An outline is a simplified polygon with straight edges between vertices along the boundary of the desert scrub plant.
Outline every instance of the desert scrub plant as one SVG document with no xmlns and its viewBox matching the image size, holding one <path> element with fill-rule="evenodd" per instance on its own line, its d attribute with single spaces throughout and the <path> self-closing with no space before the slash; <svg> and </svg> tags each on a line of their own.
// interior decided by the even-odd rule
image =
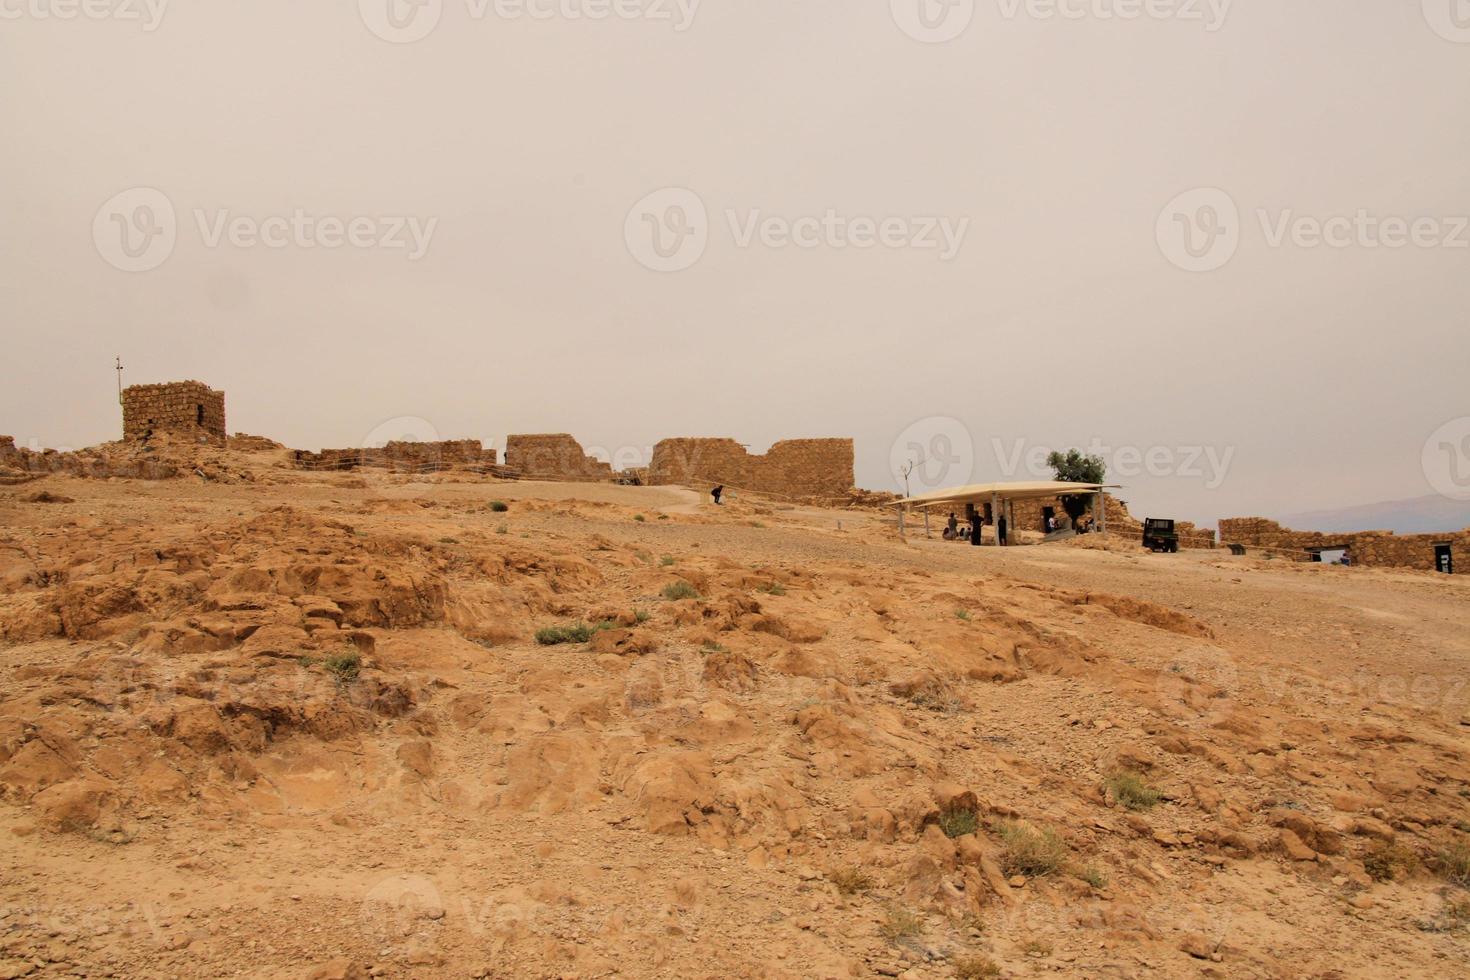
<svg viewBox="0 0 1470 980">
<path fill-rule="evenodd" d="M 326 671 L 342 682 L 350 682 L 358 677 L 361 666 L 361 655 L 355 651 L 348 651 L 326 657 L 320 663 Z"/>
<path fill-rule="evenodd" d="M 640 513 L 634 515 L 633 520 L 637 522 L 643 523 L 647 520 L 646 516 Z"/>
<path fill-rule="evenodd" d="M 1151 809 L 1163 799 L 1161 793 L 1149 785 L 1140 774 L 1129 770 L 1120 770 L 1108 776 L 1104 784 L 1107 790 L 1118 803 L 1130 810 L 1138 811 Z"/>
<path fill-rule="evenodd" d="M 951 962 L 956 977 L 960 980 L 988 980 L 1001 977 L 1001 968 L 989 958 L 979 954 L 956 956 Z"/>
<path fill-rule="evenodd" d="M 856 865 L 852 865 L 830 870 L 827 877 L 838 889 L 842 895 L 852 895 L 865 892 L 874 887 L 876 883 L 871 875 Z"/>
<path fill-rule="evenodd" d="M 676 559 L 672 556 L 668 555 L 663 555 L 660 560 L 660 565 L 663 567 L 670 567 L 676 563 Z"/>
<path fill-rule="evenodd" d="M 701 649 L 707 653 L 724 653 L 728 652 L 728 648 L 718 642 L 711 640 L 706 640 L 701 645 Z"/>
<path fill-rule="evenodd" d="M 1103 872 L 1094 865 L 1090 864 L 1079 868 L 1073 872 L 1075 877 L 1096 889 L 1104 889 L 1107 884 L 1107 879 Z"/>
<path fill-rule="evenodd" d="M 1023 875 L 1027 877 L 1043 877 L 1056 872 L 1067 862 L 1067 846 L 1051 828 L 1039 829 L 1023 821 L 1002 821 L 996 825 L 996 833 L 1000 838 L 1003 850 L 1003 868 L 1008 875 Z"/>
<path fill-rule="evenodd" d="M 699 594 L 693 585 L 686 581 L 680 580 L 666 586 L 662 591 L 663 598 L 672 601 L 694 598 L 699 598 Z"/>
<path fill-rule="evenodd" d="M 578 623 L 542 628 L 534 635 L 538 645 L 549 646 L 571 643 L 588 643 L 596 633 L 615 628 L 615 624 L 610 621 L 604 621 L 594 624 Z"/>
<path fill-rule="evenodd" d="M 1052 954 L 1054 947 L 1050 944 L 1040 940 L 1033 939 L 1027 941 L 1022 948 L 1023 953 L 1028 956 L 1038 958 L 1043 958 L 1048 957 Z"/>
<path fill-rule="evenodd" d="M 1364 871 L 1375 881 L 1383 882 L 1393 880 L 1400 872 L 1410 873 L 1417 869 L 1419 862 L 1418 856 L 1406 847 L 1396 844 L 1389 844 L 1376 847 L 1363 854 Z"/>
<path fill-rule="evenodd" d="M 884 919 L 879 925 L 880 935 L 891 944 L 896 944 L 904 940 L 914 938 L 924 933 L 924 920 L 920 915 L 910 910 L 896 907 L 891 907 L 886 910 Z"/>
<path fill-rule="evenodd" d="M 939 815 L 938 824 L 945 836 L 952 839 L 975 833 L 979 827 L 979 817 L 975 810 L 965 807 L 957 807 L 944 810 Z"/>
<path fill-rule="evenodd" d="M 768 595 L 783 596 L 787 593 L 783 584 L 779 582 L 773 581 L 768 583 L 763 583 L 757 587 L 760 592 Z"/>
<path fill-rule="evenodd" d="M 635 623 L 640 625 L 648 622 L 651 617 L 651 613 L 647 608 L 636 608 L 634 614 Z"/>
<path fill-rule="evenodd" d="M 497 513 L 503 513 L 509 511 L 509 505 L 505 501 L 499 500 L 495 500 L 490 503 L 490 511 Z"/>
<path fill-rule="evenodd" d="M 968 610 L 960 609 L 955 612 L 956 617 L 961 620 L 967 622 L 971 620 L 971 615 Z"/>
<path fill-rule="evenodd" d="M 1432 859 L 1431 866 L 1440 877 L 1453 884 L 1470 889 L 1470 849 L 1464 842 L 1456 841 L 1437 852 Z"/>
</svg>

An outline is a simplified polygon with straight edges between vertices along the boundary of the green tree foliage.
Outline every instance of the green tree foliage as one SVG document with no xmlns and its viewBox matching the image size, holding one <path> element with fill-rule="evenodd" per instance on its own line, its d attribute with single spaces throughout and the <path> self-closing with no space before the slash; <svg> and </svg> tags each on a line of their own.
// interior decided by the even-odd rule
<svg viewBox="0 0 1470 980">
<path fill-rule="evenodd" d="M 1057 480 L 1061 482 L 1102 484 L 1106 475 L 1106 464 L 1100 456 L 1087 455 L 1074 448 L 1065 453 L 1053 451 L 1048 455 L 1047 464 L 1054 469 Z M 1085 495 L 1070 495 L 1060 498 L 1065 511 L 1074 522 L 1087 512 L 1092 498 Z"/>
<path fill-rule="evenodd" d="M 1106 464 L 1100 456 L 1085 455 L 1075 448 L 1065 454 L 1055 451 L 1049 454 L 1046 464 L 1053 468 L 1058 481 L 1065 482 L 1102 484 L 1106 475 Z"/>
</svg>

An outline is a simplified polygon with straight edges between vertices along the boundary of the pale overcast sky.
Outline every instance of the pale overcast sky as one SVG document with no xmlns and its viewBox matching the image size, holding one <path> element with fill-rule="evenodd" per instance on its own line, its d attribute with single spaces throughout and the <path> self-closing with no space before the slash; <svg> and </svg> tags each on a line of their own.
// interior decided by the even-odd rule
<svg viewBox="0 0 1470 980">
<path fill-rule="evenodd" d="M 1455 20 L 1455 0 L 1236 2 L 1214 0 L 430 0 L 184 2 L 0 0 L 0 188 L 6 230 L 0 238 L 0 429 L 24 444 L 78 447 L 119 436 L 112 356 L 122 355 L 128 384 L 195 377 L 227 392 L 228 426 L 304 448 L 352 446 L 385 433 L 477 437 L 501 447 L 507 432 L 567 431 L 610 452 L 678 435 L 730 435 L 760 450 L 781 437 L 854 436 L 860 485 L 892 489 L 891 459 L 913 443 L 950 460 L 929 477 L 949 483 L 1024 476 L 1027 450 L 1094 444 L 1125 453 L 1113 467 L 1136 511 L 1199 518 L 1306 510 L 1432 493 L 1422 456 L 1432 432 L 1469 414 L 1470 21 Z"/>
</svg>

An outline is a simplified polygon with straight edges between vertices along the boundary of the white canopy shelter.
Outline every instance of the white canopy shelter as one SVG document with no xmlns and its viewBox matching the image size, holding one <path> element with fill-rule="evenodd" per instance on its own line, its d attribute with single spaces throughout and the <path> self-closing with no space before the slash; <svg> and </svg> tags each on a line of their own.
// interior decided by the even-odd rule
<svg viewBox="0 0 1470 980">
<path fill-rule="evenodd" d="M 910 509 L 923 509 L 927 533 L 929 509 L 936 507 L 972 504 L 979 511 L 984 503 L 991 504 L 991 512 L 997 519 L 1004 513 L 1009 513 L 1009 504 L 1015 500 L 1090 494 L 1100 496 L 1109 485 L 1052 481 L 978 484 L 938 490 L 895 502 L 894 506 L 898 507 L 900 532 L 904 527 L 904 513 Z M 1105 507 L 1096 507 L 1099 530 L 1105 530 Z"/>
</svg>

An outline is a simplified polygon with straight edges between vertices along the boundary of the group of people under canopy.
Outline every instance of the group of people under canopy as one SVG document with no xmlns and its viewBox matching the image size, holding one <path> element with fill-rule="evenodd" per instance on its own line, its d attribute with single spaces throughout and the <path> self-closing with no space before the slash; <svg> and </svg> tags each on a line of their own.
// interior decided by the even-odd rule
<svg viewBox="0 0 1470 980">
<path fill-rule="evenodd" d="M 1086 500 L 1091 514 L 1083 517 L 1067 516 L 1073 530 L 1084 533 L 1096 527 L 1100 530 L 1105 526 L 1104 485 L 1062 482 L 982 484 L 935 491 L 894 502 L 899 509 L 899 527 L 903 530 L 905 513 L 913 508 L 924 511 L 926 530 L 930 511 L 940 507 L 950 508 L 943 535 L 946 540 L 969 540 L 972 545 L 981 545 L 986 524 L 993 526 L 995 545 L 1009 545 L 1014 516 L 1013 501 L 1052 498 L 1060 503 Z M 1064 529 L 1063 518 L 1054 512 L 1047 516 L 1046 532 L 1050 534 Z M 954 508 L 963 506 L 963 516 Z"/>
</svg>

